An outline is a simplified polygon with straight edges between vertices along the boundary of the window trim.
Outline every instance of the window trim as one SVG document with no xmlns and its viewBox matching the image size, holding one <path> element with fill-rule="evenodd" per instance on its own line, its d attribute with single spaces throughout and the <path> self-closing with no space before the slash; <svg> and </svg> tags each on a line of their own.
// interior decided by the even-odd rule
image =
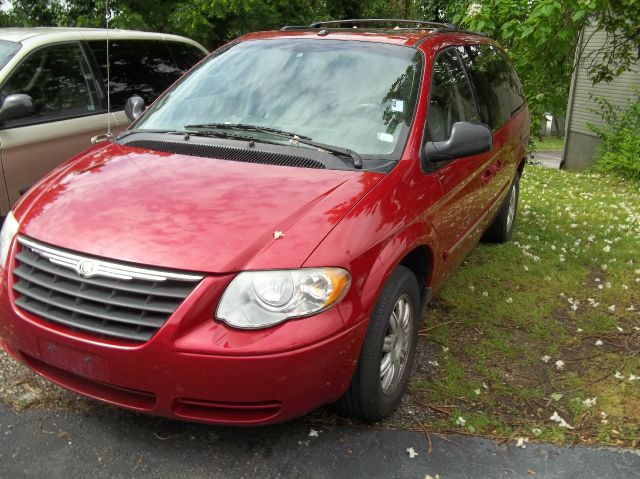
<svg viewBox="0 0 640 479">
<path fill-rule="evenodd" d="M 502 58 L 509 68 L 510 73 L 514 74 L 520 83 L 520 80 L 506 52 L 498 45 L 491 43 L 479 43 L 477 44 L 465 44 L 457 45 L 456 48 L 461 47 L 467 47 L 474 46 L 482 48 L 485 47 L 489 49 L 495 49 L 498 56 Z M 522 102 L 515 110 L 509 109 L 511 115 L 500 125 L 492 128 L 486 123 L 485 123 L 492 131 L 494 133 L 500 130 L 527 104 L 526 98 L 523 91 Z M 476 102 L 478 98 L 476 86 L 468 75 L 469 81 L 476 96 Z M 467 68 L 459 54 L 458 55 L 462 64 L 467 72 Z M 479 103 L 477 103 L 478 111 L 479 113 Z"/>
<path fill-rule="evenodd" d="M 425 153 L 425 145 L 429 140 L 428 119 L 434 73 L 434 66 L 440 56 L 447 50 L 452 49 L 461 67 L 471 91 L 475 109 L 479 119 L 482 120 L 480 113 L 475 89 L 457 49 L 460 46 L 466 46 L 466 44 L 458 45 L 447 45 L 437 51 L 434 55 L 431 63 L 431 67 L 429 83 L 429 96 L 427 100 L 427 109 L 423 129 L 420 151 L 420 167 L 422 172 L 426 174 L 431 173 L 456 160 L 455 158 L 445 161 L 435 163 L 428 160 Z"/>
<path fill-rule="evenodd" d="M 101 102 L 99 85 L 96 84 L 96 80 L 92 66 L 92 58 L 88 58 L 80 40 L 54 42 L 39 46 L 27 52 L 24 56 L 13 68 L 7 75 L 6 79 L 0 85 L 1 92 L 20 66 L 34 54 L 44 49 L 66 45 L 76 45 L 79 49 L 86 61 L 92 74 L 92 78 L 96 91 L 96 106 L 100 108 L 93 111 L 80 114 L 71 114 L 35 119 L 26 119 L 22 122 L 18 120 L 15 124 L 7 125 L 0 123 L 0 131 L 8 130 L 47 123 L 50 123 L 91 116 L 106 113 L 106 108 L 104 108 Z"/>
<path fill-rule="evenodd" d="M 9 126 L 0 125 L 0 132 L 6 131 L 14 129 L 35 126 L 51 123 L 58 123 L 56 122 L 71 120 L 81 118 L 85 118 L 98 115 L 106 115 L 107 113 L 106 109 L 104 110 L 96 111 L 89 114 L 81 114 L 60 116 L 55 119 L 40 119 Z"/>
</svg>

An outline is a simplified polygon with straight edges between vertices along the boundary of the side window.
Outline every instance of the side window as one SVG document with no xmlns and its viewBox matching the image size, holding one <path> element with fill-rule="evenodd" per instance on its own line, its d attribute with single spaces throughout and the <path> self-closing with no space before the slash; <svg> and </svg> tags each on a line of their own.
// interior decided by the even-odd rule
<svg viewBox="0 0 640 479">
<path fill-rule="evenodd" d="M 188 44 L 176 42 L 166 42 L 170 50 L 176 65 L 181 71 L 183 74 L 207 55 L 200 50 L 200 49 Z"/>
<path fill-rule="evenodd" d="M 70 43 L 45 47 L 35 51 L 26 57 L 16 68 L 1 88 L 0 99 L 4 100 L 8 95 L 18 93 L 30 95 L 36 111 L 27 117 L 7 121 L 4 126 L 9 127 L 35 122 L 60 120 L 65 118 L 90 114 L 100 109 L 97 98 L 96 87 L 88 62 L 78 43 Z"/>
<path fill-rule="evenodd" d="M 512 95 L 511 105 L 511 109 L 512 113 L 518 110 L 525 102 L 525 97 L 521 82 L 514 69 L 510 63 L 505 59 L 504 60 L 507 64 L 509 70 L 510 76 L 510 87 Z"/>
<path fill-rule="evenodd" d="M 427 123 L 430 141 L 444 141 L 449 138 L 453 124 L 460 121 L 478 122 L 479 118 L 474 101 L 472 91 L 465 73 L 454 49 L 450 48 L 439 53 L 434 63 L 431 84 L 427 119 Z"/>
<path fill-rule="evenodd" d="M 174 63 L 171 53 L 163 40 L 110 40 L 109 46 L 110 64 L 110 82 L 109 89 L 111 97 L 111 104 L 114 109 L 123 109 L 126 102 L 129 97 L 136 94 L 141 96 L 148 105 L 152 102 L 182 74 L 182 70 Z M 90 45 L 105 82 L 107 77 L 106 52 L 106 41 L 91 41 Z"/>
<path fill-rule="evenodd" d="M 497 48 L 487 45 L 466 45 L 458 47 L 458 50 L 476 90 L 482 121 L 489 125 L 493 130 L 500 128 L 524 102 L 521 88 L 514 71 L 504 56 Z"/>
</svg>

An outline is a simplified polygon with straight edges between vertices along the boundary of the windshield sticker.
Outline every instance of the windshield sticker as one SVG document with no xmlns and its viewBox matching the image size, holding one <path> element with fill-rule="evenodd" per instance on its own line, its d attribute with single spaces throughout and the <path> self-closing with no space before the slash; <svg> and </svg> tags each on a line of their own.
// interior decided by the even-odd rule
<svg viewBox="0 0 640 479">
<path fill-rule="evenodd" d="M 391 102 L 391 111 L 398 112 L 402 113 L 404 110 L 404 101 L 402 100 L 392 99 Z"/>
<path fill-rule="evenodd" d="M 377 135 L 378 140 L 385 142 L 390 142 L 391 144 L 394 140 L 394 139 L 393 135 L 388 133 L 382 132 L 378 132 Z"/>
</svg>

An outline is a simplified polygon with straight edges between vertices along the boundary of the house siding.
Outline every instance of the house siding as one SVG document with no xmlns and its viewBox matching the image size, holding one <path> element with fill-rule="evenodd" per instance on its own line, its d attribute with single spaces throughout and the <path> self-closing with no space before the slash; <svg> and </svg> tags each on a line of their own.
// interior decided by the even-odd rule
<svg viewBox="0 0 640 479">
<path fill-rule="evenodd" d="M 593 86 L 588 71 L 596 52 L 607 45 L 607 34 L 603 31 L 596 31 L 595 26 L 587 26 L 582 33 L 578 46 L 578 51 L 583 50 L 582 61 L 577 61 L 567 114 L 565 147 L 563 155 L 563 166 L 569 169 L 584 169 L 595 162 L 599 140 L 596 134 L 589 128 L 589 124 L 600 127 L 604 126 L 604 122 L 597 112 L 602 110 L 594 98 L 603 97 L 615 107 L 626 108 L 629 99 L 633 96 L 633 87 L 640 87 L 640 65 L 638 64 L 630 71 L 624 73 L 608 83 L 603 82 Z M 601 53 L 595 57 L 599 62 L 603 57 Z"/>
</svg>

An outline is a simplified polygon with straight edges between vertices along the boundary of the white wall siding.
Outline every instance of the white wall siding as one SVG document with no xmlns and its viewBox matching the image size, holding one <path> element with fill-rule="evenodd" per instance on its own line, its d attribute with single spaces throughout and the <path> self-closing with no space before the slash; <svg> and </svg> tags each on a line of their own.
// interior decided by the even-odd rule
<svg viewBox="0 0 640 479">
<path fill-rule="evenodd" d="M 605 46 L 607 42 L 607 34 L 603 31 L 595 32 L 595 26 L 585 27 L 582 37 L 582 47 L 584 51 L 582 58 L 588 57 L 579 64 L 576 73 L 575 85 L 573 95 L 572 111 L 568 112 L 569 120 L 569 131 L 596 136 L 587 126 L 588 123 L 603 127 L 603 121 L 597 112 L 602 108 L 595 102 L 595 97 L 602 97 L 608 100 L 612 105 L 625 108 L 628 100 L 632 97 L 634 85 L 640 89 L 640 67 L 637 63 L 633 71 L 626 72 L 609 83 L 604 82 L 594 85 L 588 75 L 588 70 L 593 58 L 593 53 Z M 603 57 L 600 53 L 596 61 L 601 61 Z"/>
</svg>

